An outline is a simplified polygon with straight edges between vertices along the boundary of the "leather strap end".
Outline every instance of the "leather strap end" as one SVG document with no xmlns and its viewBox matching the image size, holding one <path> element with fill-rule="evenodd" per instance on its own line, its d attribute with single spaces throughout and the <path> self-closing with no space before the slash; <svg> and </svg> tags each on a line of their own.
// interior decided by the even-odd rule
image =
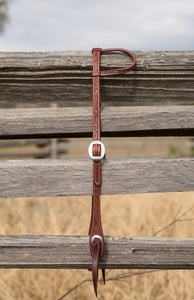
<svg viewBox="0 0 194 300">
<path fill-rule="evenodd" d="M 102 52 L 102 48 L 93 48 L 92 50 L 92 54 L 94 51 L 98 51 Z"/>
</svg>

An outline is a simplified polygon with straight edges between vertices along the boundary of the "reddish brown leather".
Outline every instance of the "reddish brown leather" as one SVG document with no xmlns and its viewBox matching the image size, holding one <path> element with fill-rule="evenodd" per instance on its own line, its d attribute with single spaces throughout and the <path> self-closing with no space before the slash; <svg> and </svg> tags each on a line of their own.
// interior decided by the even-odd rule
<svg viewBox="0 0 194 300">
<path fill-rule="evenodd" d="M 128 50 L 122 48 L 118 48 L 112 49 L 114 48 L 106 49 L 102 49 L 98 48 L 100 53 L 113 52 L 117 51 L 120 52 L 124 52 L 128 54 L 132 60 L 132 62 L 130 66 L 124 68 L 109 70 L 99 71 L 101 70 L 93 70 L 92 75 L 92 76 L 97 77 L 102 76 L 100 77 L 107 76 L 120 75 L 125 73 L 131 70 L 135 67 L 136 61 L 136 59 L 133 53 Z M 93 50 L 95 50 L 94 48 Z"/>
<path fill-rule="evenodd" d="M 103 254 L 104 246 L 104 239 L 101 221 L 100 199 L 101 181 L 101 161 L 93 161 L 93 187 L 92 208 L 92 212 L 90 228 L 90 240 L 89 242 L 91 254 L 93 256 L 94 245 L 91 244 L 91 240 L 92 236 L 96 235 L 100 235 L 102 238 L 102 242 L 100 252 L 100 258 Z M 97 77 L 93 77 L 93 140 L 101 140 L 100 133 L 100 80 L 99 76 Z M 100 53 L 101 49 L 97 48 L 93 50 L 93 72 L 100 72 Z M 93 145 L 93 156 L 100 156 L 101 150 L 99 145 Z"/>
<path fill-rule="evenodd" d="M 97 298 L 97 291 L 98 275 L 99 258 L 100 250 L 101 246 L 100 241 L 99 239 L 95 239 L 94 244 L 93 258 L 92 267 L 92 275 L 94 287 L 94 290 Z"/>
<path fill-rule="evenodd" d="M 93 78 L 93 140 L 101 141 L 100 132 L 101 132 L 100 127 L 100 76 L 118 75 L 123 74 L 133 69 L 136 63 L 135 55 L 129 51 L 121 48 L 115 49 L 107 49 L 95 48 L 92 50 L 93 54 L 93 70 L 92 74 Z M 89 241 L 90 251 L 93 258 L 92 269 L 94 289 L 97 296 L 98 267 L 99 261 L 99 257 L 102 257 L 104 249 L 104 239 L 102 226 L 101 221 L 100 199 L 101 185 L 101 161 L 93 161 L 93 186 L 92 207 L 91 220 L 89 234 L 90 236 Z M 114 51 L 120 51 L 124 52 L 128 54 L 132 60 L 131 65 L 127 67 L 113 70 L 108 70 L 100 71 L 100 54 L 107 52 L 111 52 Z M 101 152 L 100 145 L 93 145 L 93 156 L 100 156 Z M 95 235 L 99 235 L 102 239 L 102 243 L 99 238 L 95 239 L 92 245 L 91 238 Z M 103 268 L 103 278 L 105 284 L 105 271 Z"/>
</svg>

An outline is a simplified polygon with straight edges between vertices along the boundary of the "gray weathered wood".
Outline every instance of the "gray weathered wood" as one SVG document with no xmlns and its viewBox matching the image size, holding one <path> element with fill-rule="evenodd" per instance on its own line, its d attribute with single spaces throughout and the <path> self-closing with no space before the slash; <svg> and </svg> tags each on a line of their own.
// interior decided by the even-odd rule
<svg viewBox="0 0 194 300">
<path fill-rule="evenodd" d="M 0 140 L 0 147 L 1 149 L 4 148 L 19 147 L 32 145 L 32 146 L 34 145 L 41 148 L 41 147 L 45 147 L 49 145 L 50 143 L 50 139 L 47 139 L 43 138 L 45 139 L 19 139 L 15 140 L 11 139 L 5 140 Z M 66 138 L 64 141 L 65 142 Z M 1 127 L 0 129 L 1 131 Z"/>
<path fill-rule="evenodd" d="M 63 106 L 72 106 L 81 102 L 91 103 L 92 95 L 92 79 L 90 75 L 92 68 L 92 56 L 91 52 L 67 52 L 24 53 L 12 53 L 0 52 L 0 107 L 24 103 L 28 103 L 28 105 L 38 104 L 41 106 L 47 106 L 54 101 Z M 137 66 L 135 70 L 122 76 L 109 77 L 101 79 L 101 98 L 103 104 L 114 102 L 127 105 L 152 103 L 157 104 L 171 103 L 178 104 L 193 104 L 194 84 L 194 51 L 177 51 L 139 52 L 135 51 L 134 53 L 137 59 Z M 102 68 L 108 69 L 125 66 L 129 64 L 129 60 L 128 56 L 120 54 L 102 55 Z"/>
<path fill-rule="evenodd" d="M 0 197 L 15 197 L 38 196 L 51 196 L 74 195 L 87 195 L 92 194 L 92 162 L 89 158 L 88 160 L 30 160 L 0 161 Z M 102 194 L 118 194 L 141 193 L 164 192 L 194 191 L 194 159 L 190 158 L 181 158 L 177 159 L 132 159 L 117 161 L 113 161 L 105 160 L 102 167 L 102 174 L 103 178 L 102 185 Z"/>
<path fill-rule="evenodd" d="M 0 235 L 0 268 L 60 268 L 87 269 L 91 267 L 91 257 L 89 249 L 89 244 L 88 237 L 84 236 L 6 236 Z M 131 268 L 140 269 L 144 268 L 155 269 L 194 269 L 194 239 L 166 238 L 124 237 L 105 237 L 105 244 L 104 253 L 99 266 L 101 268 L 116 269 Z"/>
<path fill-rule="evenodd" d="M 54 138 L 51 139 L 50 148 L 50 158 L 53 159 L 57 159 L 58 157 L 58 139 Z M 57 103 L 51 103 L 51 107 L 53 108 L 57 108 L 58 104 L 57 106 Z"/>
<path fill-rule="evenodd" d="M 33 152 L 21 151 L 19 153 L 19 149 L 18 151 L 11 152 L 7 151 L 2 153 L 0 153 L 0 159 L 16 159 L 21 158 L 19 159 L 30 158 L 49 158 L 51 155 L 51 151 L 48 150 L 51 150 L 47 148 L 46 150 L 38 151 L 39 150 L 35 151 L 35 149 Z M 64 152 L 65 154 L 65 151 Z"/>
<path fill-rule="evenodd" d="M 102 121 L 101 131 L 103 136 L 122 136 L 161 135 L 194 135 L 194 106 L 166 106 L 162 107 L 154 106 L 147 107 L 109 107 L 102 109 L 101 116 Z M 21 137 L 28 136 L 38 137 L 45 136 L 60 136 L 64 137 L 69 136 L 84 136 L 82 137 L 92 136 L 92 107 L 76 107 L 72 108 L 68 107 L 64 108 L 11 109 L 0 109 L 0 138 Z"/>
</svg>

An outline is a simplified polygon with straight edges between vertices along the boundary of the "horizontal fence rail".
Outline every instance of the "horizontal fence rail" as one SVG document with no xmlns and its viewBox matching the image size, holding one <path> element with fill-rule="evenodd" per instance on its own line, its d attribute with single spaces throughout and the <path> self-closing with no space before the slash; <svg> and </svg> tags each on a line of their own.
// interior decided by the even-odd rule
<svg viewBox="0 0 194 300">
<path fill-rule="evenodd" d="M 194 135 L 194 105 L 192 106 L 169 106 L 159 107 L 155 106 L 141 107 L 107 107 L 102 110 L 101 115 L 102 123 L 101 128 L 102 136 L 143 136 L 188 135 Z M 49 108 L 9 109 L 0 109 L 0 139 L 10 138 L 51 137 L 67 137 L 80 136 L 85 137 L 92 136 L 92 107 L 76 107 L 72 108 L 69 107 L 65 108 Z"/>
<path fill-rule="evenodd" d="M 71 195 L 88 195 L 92 194 L 92 161 L 88 159 L 86 160 L 9 160 L 0 162 L 0 197 L 56 196 Z M 102 167 L 102 173 L 103 179 L 101 192 L 104 194 L 117 194 L 140 193 L 165 192 L 194 191 L 194 158 L 178 158 L 176 159 L 129 159 L 117 161 L 111 160 L 105 160 Z"/>
<path fill-rule="evenodd" d="M 22 235 L 20 236 L 0 235 L 0 268 L 61 268 L 86 269 L 91 268 L 92 259 L 90 254 L 88 237 L 84 236 L 26 236 Z M 99 263 L 99 268 L 118 269 L 131 268 L 140 269 L 144 268 L 148 269 L 194 269 L 194 239 L 167 238 L 133 237 L 127 237 L 105 237 L 105 246 L 103 256 Z"/>
<path fill-rule="evenodd" d="M 79 51 L 67 52 L 13 53 L 0 52 L 0 108 L 9 107 L 13 105 L 25 103 L 32 106 L 35 104 L 44 107 L 49 106 L 53 101 L 63 106 L 72 106 L 80 104 L 91 105 L 92 97 L 92 80 L 91 76 L 92 66 L 92 52 Z M 116 77 L 109 77 L 101 79 L 101 93 L 102 104 L 115 103 L 131 105 L 166 104 L 193 104 L 194 82 L 194 51 L 182 51 L 170 52 L 172 51 L 140 52 L 134 51 L 137 61 L 137 65 L 134 71 L 124 75 Z M 127 66 L 129 62 L 128 56 L 124 54 L 113 54 L 111 55 L 102 55 L 101 60 L 102 69 L 109 69 Z"/>
</svg>

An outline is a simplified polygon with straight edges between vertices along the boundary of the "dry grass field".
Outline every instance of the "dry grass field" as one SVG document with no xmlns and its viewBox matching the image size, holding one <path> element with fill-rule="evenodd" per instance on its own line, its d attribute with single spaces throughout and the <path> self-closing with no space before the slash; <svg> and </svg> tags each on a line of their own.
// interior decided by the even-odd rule
<svg viewBox="0 0 194 300">
<path fill-rule="evenodd" d="M 32 198 L 0 199 L 0 234 L 56 234 L 87 235 L 90 219 L 91 197 L 50 197 L 45 198 Z M 194 206 L 194 193 L 189 192 L 185 193 L 175 193 L 108 196 L 102 196 L 102 211 L 104 235 L 118 235 L 151 236 L 158 230 L 171 222 L 179 209 L 179 215 Z M 179 300 L 189 300 L 194 299 L 194 271 L 180 270 L 173 270 L 169 271 L 159 271 L 152 273 L 138 274 L 124 279 L 124 281 L 107 281 L 105 287 L 99 282 L 98 293 L 98 299 L 113 299 L 134 300 L 138 299 L 147 300 L 162 300 L 166 299 Z M 91 279 L 91 273 L 86 270 L 13 270 L 0 270 L 0 300 L 30 299 L 37 300 L 57 300 L 70 289 L 84 279 Z M 157 236 L 194 237 L 194 220 L 186 221 L 179 221 L 161 232 Z M 92 282 L 86 282 L 63 299 L 95 299 L 93 291 Z M 107 274 L 107 278 L 117 274 L 128 272 L 138 272 L 142 270 L 113 270 Z M 183 218 L 194 218 L 194 207 Z"/>
</svg>

